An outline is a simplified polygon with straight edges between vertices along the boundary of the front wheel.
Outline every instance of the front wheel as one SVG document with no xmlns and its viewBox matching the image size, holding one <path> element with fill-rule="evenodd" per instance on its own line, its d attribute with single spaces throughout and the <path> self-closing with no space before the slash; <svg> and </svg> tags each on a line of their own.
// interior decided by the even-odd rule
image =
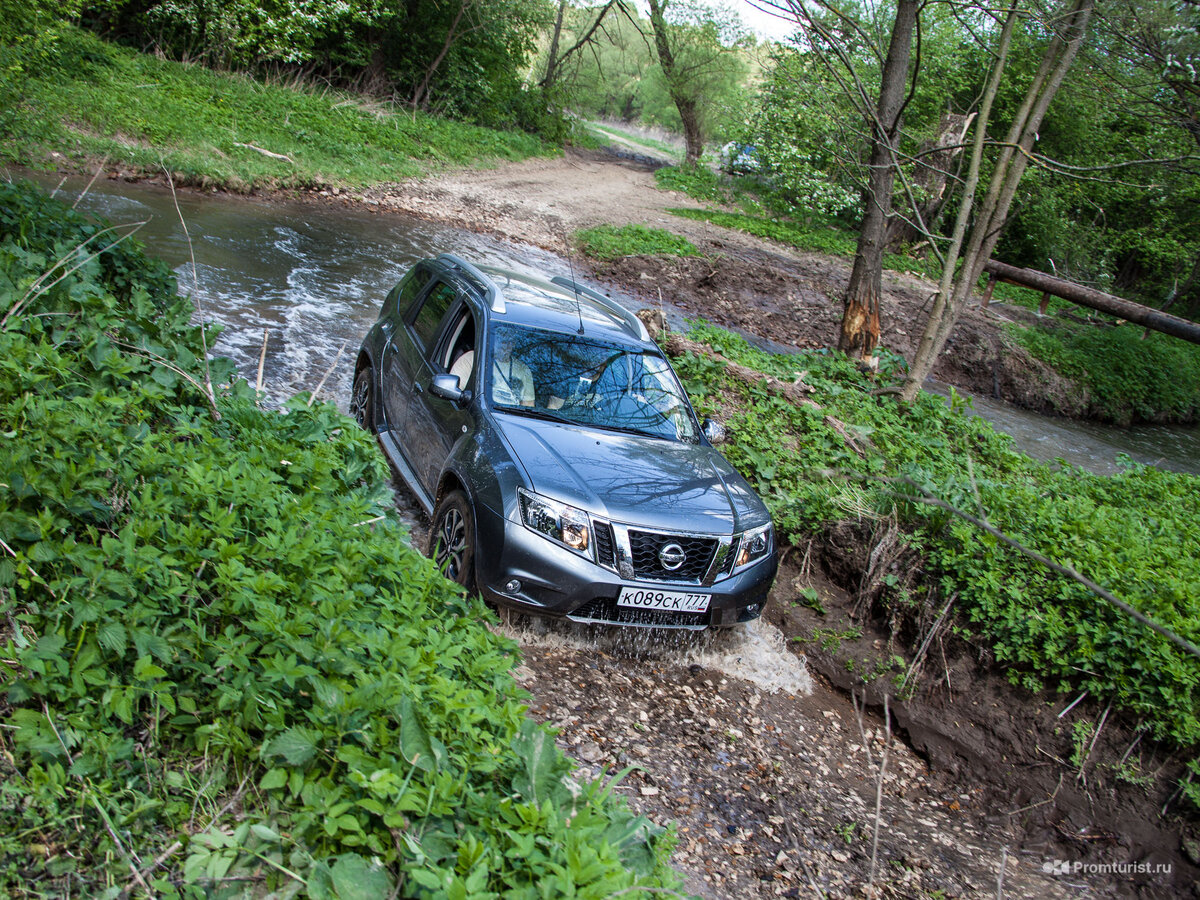
<svg viewBox="0 0 1200 900">
<path fill-rule="evenodd" d="M 469 501 L 463 491 L 455 490 L 443 497 L 435 512 L 429 542 L 429 555 L 447 578 L 463 586 L 469 592 L 474 591 L 474 558 L 475 542 L 473 515 Z"/>
<path fill-rule="evenodd" d="M 369 432 L 374 433 L 374 419 L 372 405 L 372 371 L 370 367 L 365 367 L 356 374 L 353 385 L 349 411 L 360 427 Z"/>
</svg>

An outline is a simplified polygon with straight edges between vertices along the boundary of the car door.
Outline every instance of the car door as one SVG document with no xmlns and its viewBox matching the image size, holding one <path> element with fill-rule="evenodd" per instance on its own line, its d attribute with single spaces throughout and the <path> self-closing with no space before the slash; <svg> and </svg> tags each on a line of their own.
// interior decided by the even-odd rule
<svg viewBox="0 0 1200 900">
<path fill-rule="evenodd" d="M 478 379 L 475 365 L 463 377 L 456 361 L 467 353 L 476 354 L 476 319 L 464 297 L 460 298 L 449 310 L 435 340 L 421 361 L 404 428 L 405 438 L 412 451 L 411 463 L 424 489 L 432 496 L 436 496 L 437 483 L 450 451 L 462 435 L 470 430 L 471 415 L 465 403 L 461 405 L 434 395 L 430 389 L 434 375 L 449 373 L 453 367 L 460 376 L 460 389 L 474 393 Z"/>
<path fill-rule="evenodd" d="M 457 292 L 453 284 L 436 277 L 414 292 L 416 296 L 405 309 L 403 289 L 400 298 L 400 324 L 390 334 L 385 344 L 383 364 L 381 368 L 382 404 L 387 427 L 395 432 L 401 451 L 413 463 L 404 429 L 409 407 L 422 369 L 422 361 L 436 339 L 445 314 L 456 297 Z"/>
</svg>

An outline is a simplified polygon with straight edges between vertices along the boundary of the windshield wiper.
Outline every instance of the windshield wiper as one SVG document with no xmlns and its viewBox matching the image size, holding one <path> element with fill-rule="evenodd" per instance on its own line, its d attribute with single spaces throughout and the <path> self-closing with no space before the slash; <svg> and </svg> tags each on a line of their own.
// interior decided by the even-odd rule
<svg viewBox="0 0 1200 900">
<path fill-rule="evenodd" d="M 496 406 L 497 411 L 539 419 L 564 424 L 577 426 L 583 424 L 577 420 L 571 419 L 540 408 L 528 407 Z"/>
</svg>

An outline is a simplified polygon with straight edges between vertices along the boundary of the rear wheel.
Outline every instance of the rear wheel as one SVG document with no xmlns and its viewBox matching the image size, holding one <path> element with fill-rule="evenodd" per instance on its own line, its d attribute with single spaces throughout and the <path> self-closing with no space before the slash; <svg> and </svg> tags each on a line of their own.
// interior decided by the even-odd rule
<svg viewBox="0 0 1200 900">
<path fill-rule="evenodd" d="M 429 555 L 445 576 L 466 588 L 469 592 L 474 590 L 474 529 L 473 514 L 468 499 L 462 491 L 456 490 L 444 495 L 435 512 L 429 542 Z"/>
<path fill-rule="evenodd" d="M 372 405 L 372 369 L 368 366 L 359 371 L 354 380 L 349 410 L 350 414 L 363 430 L 374 433 L 374 419 Z"/>
</svg>

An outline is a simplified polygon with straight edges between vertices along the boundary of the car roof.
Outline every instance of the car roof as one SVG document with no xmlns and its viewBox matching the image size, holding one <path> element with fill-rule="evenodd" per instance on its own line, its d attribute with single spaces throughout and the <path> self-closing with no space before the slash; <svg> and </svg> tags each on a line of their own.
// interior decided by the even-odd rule
<svg viewBox="0 0 1200 900">
<path fill-rule="evenodd" d="M 650 339 L 642 322 L 630 311 L 615 301 L 563 275 L 547 280 L 492 266 L 476 266 L 448 253 L 438 256 L 438 262 L 464 275 L 479 288 L 492 320 L 565 332 L 579 332 L 581 325 L 585 334 L 628 342 L 649 343 Z"/>
</svg>

